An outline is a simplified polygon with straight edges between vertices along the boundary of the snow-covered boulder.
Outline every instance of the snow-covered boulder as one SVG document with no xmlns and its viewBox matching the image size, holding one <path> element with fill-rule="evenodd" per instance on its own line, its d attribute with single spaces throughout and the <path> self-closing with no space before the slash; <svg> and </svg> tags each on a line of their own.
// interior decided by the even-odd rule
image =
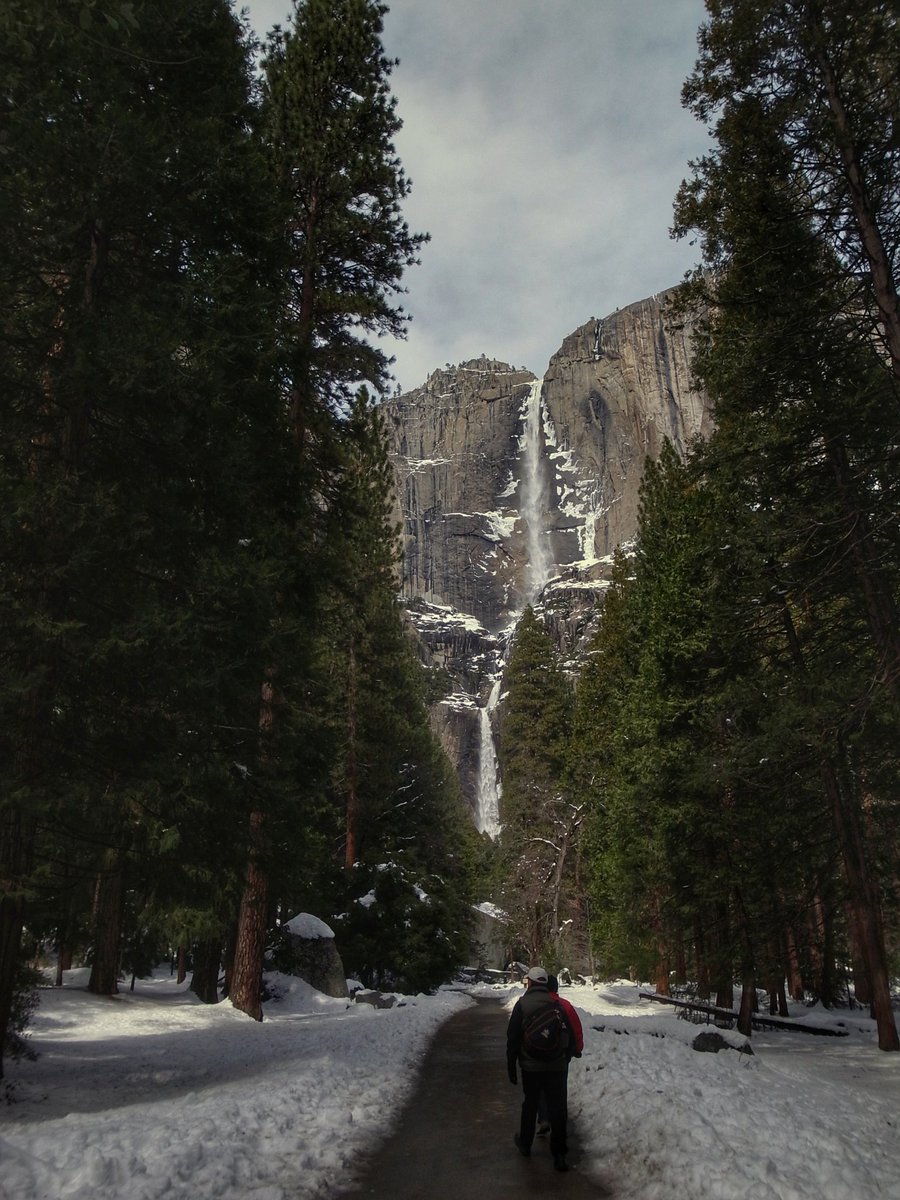
<svg viewBox="0 0 900 1200">
<path fill-rule="evenodd" d="M 313 987 L 326 995 L 343 998 L 348 996 L 344 967 L 336 947 L 334 934 L 330 927 L 312 914 L 300 913 L 282 926 L 285 942 L 282 958 L 286 972 L 304 979 Z"/>
<path fill-rule="evenodd" d="M 735 1049 L 742 1053 L 753 1055 L 753 1051 L 748 1040 L 741 1035 L 731 1035 L 731 1040 L 726 1039 L 721 1032 L 713 1029 L 699 1033 L 691 1042 L 692 1047 L 695 1051 L 717 1053 L 722 1049 Z"/>
</svg>

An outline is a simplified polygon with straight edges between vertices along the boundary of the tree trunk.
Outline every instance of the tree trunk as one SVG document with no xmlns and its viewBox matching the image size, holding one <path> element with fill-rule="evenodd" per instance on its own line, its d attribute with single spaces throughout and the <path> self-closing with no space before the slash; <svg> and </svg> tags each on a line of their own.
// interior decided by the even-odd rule
<svg viewBox="0 0 900 1200">
<path fill-rule="evenodd" d="M 709 964 L 706 949 L 706 941 L 699 920 L 695 920 L 694 938 L 696 961 L 696 966 L 698 993 L 699 998 L 709 1000 L 711 993 Z"/>
<path fill-rule="evenodd" d="M 785 964 L 784 943 L 781 933 L 781 919 L 780 898 L 776 890 L 773 898 L 768 939 L 768 957 L 767 988 L 769 996 L 770 1015 L 788 1016 L 787 1001 L 785 986 Z"/>
<path fill-rule="evenodd" d="M 737 1025 L 738 1030 L 748 1038 L 752 1035 L 752 1016 L 757 1011 L 756 988 L 756 969 L 757 955 L 754 944 L 751 923 L 740 889 L 734 888 L 734 907 L 739 927 L 741 951 L 741 1000 Z"/>
<path fill-rule="evenodd" d="M 230 997 L 233 979 L 234 963 L 237 939 L 237 922 L 230 925 L 226 941 L 224 959 L 224 975 L 222 993 L 222 999 Z"/>
<path fill-rule="evenodd" d="M 753 1014 L 756 1010 L 755 976 L 752 964 L 744 963 L 742 970 L 742 986 L 741 1001 L 737 1024 L 738 1031 L 748 1038 L 752 1036 L 752 1020 Z"/>
<path fill-rule="evenodd" d="M 716 988 L 715 1007 L 719 1007 L 729 1009 L 733 1009 L 734 1003 L 734 987 L 733 980 L 722 978 Z"/>
<path fill-rule="evenodd" d="M 669 971 L 669 965 L 664 951 L 661 946 L 658 950 L 658 956 L 655 968 L 655 990 L 660 995 L 668 996 L 670 994 Z"/>
<path fill-rule="evenodd" d="M 265 946 L 268 897 L 268 878 L 267 857 L 268 843 L 266 814 L 260 808 L 250 813 L 248 862 L 238 918 L 232 974 L 229 995 L 233 1006 L 258 1021 L 262 1021 L 261 993 Z M 260 693 L 259 729 L 260 737 L 260 760 L 264 763 L 269 753 L 267 743 L 275 728 L 277 697 L 275 683 L 278 673 L 277 667 L 272 666 L 267 669 Z"/>
<path fill-rule="evenodd" d="M 658 994 L 668 996 L 670 992 L 670 972 L 669 953 L 658 895 L 653 901 L 653 925 L 656 941 L 657 957 L 655 967 L 655 989 Z"/>
<path fill-rule="evenodd" d="M 863 841 L 859 808 L 847 787 L 842 786 L 830 763 L 826 761 L 824 774 L 827 793 L 832 802 L 834 821 L 841 849 L 850 898 L 856 917 L 863 954 L 871 988 L 871 1005 L 877 1027 L 879 1050 L 900 1051 L 900 1040 L 893 1014 L 889 974 L 876 881 L 870 871 Z"/>
<path fill-rule="evenodd" d="M 675 983 L 682 986 L 686 984 L 688 976 L 684 937 L 680 932 L 676 943 L 675 956 Z"/>
<path fill-rule="evenodd" d="M 777 1008 L 778 1016 L 786 1018 L 790 1016 L 788 1001 L 786 990 L 785 980 L 782 975 L 778 981 Z"/>
<path fill-rule="evenodd" d="M 716 994 L 715 1007 L 734 1008 L 734 991 L 731 949 L 731 923 L 728 909 L 721 900 L 716 906 L 716 923 L 713 932 L 713 971 L 712 988 Z"/>
<path fill-rule="evenodd" d="M 220 940 L 216 938 L 202 940 L 194 947 L 192 979 L 190 989 L 203 1003 L 214 1004 L 218 1002 L 218 981 L 221 952 Z"/>
<path fill-rule="evenodd" d="M 889 975 L 877 883 L 869 867 L 864 841 L 860 808 L 851 786 L 843 786 L 829 752 L 822 754 L 821 772 L 843 861 L 850 902 L 855 916 L 870 987 L 872 1008 L 878 1031 L 879 1049 L 900 1052 L 900 1042 L 892 1008 Z M 866 600 L 866 608 L 871 633 L 879 652 L 883 681 L 896 697 L 900 688 L 900 650 L 898 646 L 894 605 L 881 584 L 880 577 L 869 565 L 869 542 L 860 510 L 854 509 L 845 450 L 831 439 L 826 440 L 845 510 L 851 522 L 851 550 Z M 833 946 L 830 919 L 826 920 L 823 910 L 823 924 L 826 937 L 823 949 L 820 997 L 829 1006 L 835 999 Z M 840 764 L 846 763 L 846 751 L 839 732 L 837 740 Z M 800 669 L 804 668 L 802 656 L 794 641 L 792 651 Z M 792 628 L 790 615 L 785 608 L 786 627 Z M 834 733 L 828 730 L 822 739 L 830 741 Z"/>
<path fill-rule="evenodd" d="M 73 954 L 72 946 L 75 937 L 76 923 L 75 905 L 72 898 L 73 883 L 68 863 L 63 867 L 62 880 L 62 889 L 68 896 L 65 905 L 65 914 L 62 918 L 57 929 L 56 945 L 57 951 L 57 964 L 55 986 L 62 987 L 64 972 L 71 969 Z"/>
<path fill-rule="evenodd" d="M 65 972 L 72 969 L 73 957 L 73 952 L 71 946 L 61 942 L 58 946 L 57 953 L 57 965 L 55 982 L 55 986 L 59 987 L 63 986 L 63 978 Z"/>
<path fill-rule="evenodd" d="M 110 996 L 117 994 L 121 949 L 121 930 L 124 895 L 124 882 L 123 853 L 117 850 L 107 851 L 107 866 L 98 873 L 95 887 L 93 917 L 93 962 L 87 990 L 94 994 Z"/>
<path fill-rule="evenodd" d="M 870 269 L 874 296 L 880 313 L 884 338 L 895 376 L 900 377 L 900 303 L 888 253 L 867 188 L 853 131 L 834 67 L 825 50 L 826 35 L 812 5 L 806 5 L 813 50 L 811 57 L 818 68 L 831 113 L 835 131 L 835 145 L 839 153 L 861 244 Z"/>
<path fill-rule="evenodd" d="M 177 966 L 176 983 L 179 985 L 185 981 L 187 972 L 186 963 L 186 951 L 183 945 L 177 948 L 176 958 Z"/>
<path fill-rule="evenodd" d="M 25 909 L 24 900 L 20 897 L 13 895 L 0 898 L 0 1078 L 3 1078 L 3 1055 L 10 1026 L 19 962 L 19 956 Z"/>
<path fill-rule="evenodd" d="M 863 937 L 857 912 L 854 905 L 848 902 L 847 909 L 848 932 L 853 978 L 853 995 L 851 999 L 862 1006 L 872 1006 L 872 992 L 863 944 Z"/>
<path fill-rule="evenodd" d="M 775 1006 L 772 1010 L 773 1013 L 785 1018 L 789 1016 L 789 1008 L 786 987 L 786 972 L 783 951 L 783 946 L 776 934 L 774 939 L 778 944 L 779 952 L 775 960 L 776 965 L 774 969 L 771 989 L 773 1002 Z"/>
<path fill-rule="evenodd" d="M 261 992 L 265 944 L 268 891 L 268 874 L 261 860 L 265 841 L 265 815 L 259 810 L 250 816 L 250 851 L 240 909 L 231 985 L 229 995 L 233 1006 L 258 1021 L 262 1021 Z"/>
<path fill-rule="evenodd" d="M 825 443 L 836 481 L 836 489 L 847 522 L 847 540 L 851 554 L 855 576 L 862 592 L 868 629 L 877 654 L 879 665 L 879 681 L 887 687 L 895 700 L 900 699 L 900 627 L 890 589 L 877 566 L 868 520 L 855 490 L 845 445 L 833 437 L 825 437 Z"/>
<path fill-rule="evenodd" d="M 836 972 L 834 918 L 831 905 L 827 905 L 820 894 L 815 899 L 815 910 L 814 925 L 818 940 L 817 951 L 818 970 L 815 989 L 819 1001 L 827 1008 L 833 1007 L 839 1001 L 839 991 Z"/>
<path fill-rule="evenodd" d="M 551 897 L 551 934 L 558 954 L 561 954 L 562 925 L 561 916 L 561 903 L 563 892 L 563 880 L 570 847 L 580 823 L 579 810 L 567 811 L 565 822 L 560 822 L 558 843 L 554 847 L 556 854 L 549 882 Z"/>
<path fill-rule="evenodd" d="M 791 997 L 796 1003 L 802 1003 L 805 998 L 805 992 L 796 940 L 793 929 L 787 925 L 784 936 L 786 947 L 789 989 Z"/>
<path fill-rule="evenodd" d="M 810 975 L 811 991 L 817 999 L 821 999 L 822 994 L 824 970 L 823 963 L 823 944 L 825 933 L 824 909 L 818 897 L 814 897 L 811 907 L 807 914 L 807 945 L 810 968 Z"/>
<path fill-rule="evenodd" d="M 356 724 L 357 712 L 357 686 L 355 644 L 351 633 L 348 660 L 347 731 L 346 774 L 346 829 L 345 866 L 348 871 L 352 869 L 358 857 L 358 827 L 359 807 L 357 765 L 357 728 Z"/>
<path fill-rule="evenodd" d="M 785 983 L 785 977 L 778 956 L 774 955 L 768 984 L 769 1004 L 770 1015 L 777 1015 L 783 1017 L 788 1017 L 789 1013 Z"/>
<path fill-rule="evenodd" d="M 33 812 L 8 798 L 0 817 L 0 1079 L 3 1074 L 3 1062 L 19 971 L 21 939 L 27 911 L 26 894 L 34 856 L 36 825 Z M 26 789 L 39 784 L 42 773 L 47 770 L 51 760 L 49 745 L 52 705 L 52 686 L 58 667 L 58 651 L 55 647 L 44 655 L 43 671 L 34 672 L 35 662 L 22 662 L 23 674 L 34 673 L 43 676 L 43 687 L 32 689 L 25 697 L 21 706 L 19 729 L 12 731 L 17 743 L 15 762 L 16 786 Z M 59 600 L 43 594 L 37 607 L 41 612 L 56 611 Z"/>
</svg>

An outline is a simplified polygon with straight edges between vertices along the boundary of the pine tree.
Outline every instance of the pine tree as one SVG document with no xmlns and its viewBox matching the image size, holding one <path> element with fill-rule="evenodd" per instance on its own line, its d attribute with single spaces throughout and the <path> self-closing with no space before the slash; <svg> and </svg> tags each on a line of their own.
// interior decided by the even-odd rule
<svg viewBox="0 0 900 1200">
<path fill-rule="evenodd" d="M 846 313 L 859 323 L 863 340 L 880 339 L 897 377 L 900 373 L 900 309 L 897 254 L 900 205 L 900 151 L 895 134 L 899 97 L 895 64 L 900 53 L 900 19 L 891 4 L 847 4 L 840 0 L 803 0 L 777 5 L 764 0 L 737 0 L 733 3 L 706 5 L 711 15 L 699 33 L 700 58 L 684 89 L 684 102 L 702 121 L 714 120 L 718 148 L 696 164 L 692 190 L 699 196 L 715 185 L 722 154 L 727 152 L 731 124 L 745 112 L 757 112 L 775 132 L 790 159 L 791 174 L 805 184 L 794 193 L 795 210 L 825 242 L 848 283 Z M 707 258 L 716 261 L 714 241 L 707 242 Z"/>
<path fill-rule="evenodd" d="M 338 650 L 333 673 L 341 683 L 344 713 L 337 757 L 341 765 L 338 789 L 344 798 L 345 867 L 350 870 L 357 861 L 366 839 L 366 832 L 382 814 L 372 810 L 372 791 L 377 795 L 381 786 L 371 772 L 380 758 L 379 743 L 389 732 L 386 727 L 379 728 L 379 717 L 387 723 L 395 711 L 398 692 L 392 692 L 399 655 L 402 660 L 408 657 L 408 647 L 400 625 L 395 595 L 396 570 L 399 556 L 398 531 L 392 524 L 393 475 L 388 458 L 381 414 L 362 389 L 354 402 L 342 432 L 343 463 L 339 500 L 342 552 L 333 581 L 332 648 Z"/>
<path fill-rule="evenodd" d="M 297 419 L 301 424 L 323 403 L 347 405 L 361 380 L 383 393 L 388 385 L 387 362 L 370 335 L 403 335 L 408 318 L 396 301 L 405 269 L 414 264 L 425 235 L 410 234 L 400 208 L 410 189 L 392 141 L 401 124 L 388 83 L 394 62 L 386 57 L 381 42 L 385 6 L 372 0 L 295 0 L 289 31 L 275 30 L 266 47 L 263 109 L 274 174 L 284 207 L 285 231 L 289 240 L 292 284 L 289 304 L 286 367 Z"/>
<path fill-rule="evenodd" d="M 470 927 L 470 866 L 474 837 L 453 770 L 431 730 L 424 694 L 424 673 L 396 599 L 397 532 L 392 519 L 392 479 L 381 415 L 361 390 L 342 429 L 342 468 L 336 500 L 341 519 L 335 537 L 340 549 L 319 631 L 329 684 L 326 700 L 331 717 L 334 764 L 332 774 L 336 841 L 343 841 L 342 867 L 335 891 L 338 942 L 346 968 L 369 985 L 424 989 L 443 981 L 462 960 Z"/>
<path fill-rule="evenodd" d="M 789 682 L 774 690 L 783 719 L 774 738 L 785 764 L 807 757 L 810 740 L 821 749 L 801 773 L 841 849 L 854 927 L 865 933 L 867 969 L 878 980 L 879 1043 L 888 1050 L 898 1046 L 887 994 L 877 892 L 862 831 L 859 796 L 850 783 L 868 758 L 863 714 L 897 705 L 900 655 L 894 600 L 898 563 L 889 530 L 896 519 L 898 498 L 890 465 L 897 445 L 896 380 L 884 372 L 872 334 L 878 324 L 896 371 L 896 273 L 890 253 L 896 193 L 896 154 L 883 142 L 892 86 L 880 78 L 882 50 L 868 39 L 877 28 L 892 42 L 897 19 L 880 10 L 848 23 L 843 5 L 796 5 L 777 11 L 746 3 L 718 12 L 705 32 L 700 66 L 685 93 L 703 116 L 719 105 L 718 150 L 696 165 L 694 178 L 679 197 L 678 228 L 702 230 L 708 275 L 696 283 L 712 305 L 696 368 L 715 399 L 717 430 L 706 461 L 723 486 L 742 490 L 753 524 L 769 538 L 768 552 L 757 559 L 757 604 L 767 623 L 771 663 Z"/>
<path fill-rule="evenodd" d="M 648 464 L 641 496 L 639 537 L 631 567 L 620 561 L 578 692 L 576 737 L 579 747 L 577 778 L 590 813 L 588 837 L 594 880 L 598 944 L 610 970 L 633 966 L 667 989 L 671 969 L 691 947 L 697 979 L 713 983 L 727 1005 L 736 963 L 751 996 L 756 977 L 767 980 L 782 969 L 783 896 L 793 903 L 802 887 L 795 856 L 800 853 L 809 877 L 814 873 L 815 840 L 809 837 L 811 797 L 796 787 L 800 768 L 795 751 L 787 761 L 786 731 L 777 728 L 787 715 L 768 695 L 784 693 L 783 680 L 773 678 L 771 656 L 777 639 L 760 618 L 764 537 L 753 525 L 760 508 L 748 502 L 732 479 L 717 480 L 704 454 L 685 466 L 668 446 L 657 464 Z M 829 859 L 819 863 L 828 883 Z"/>
<path fill-rule="evenodd" d="M 633 583 L 632 567 L 622 551 L 617 550 L 609 586 L 603 598 L 598 628 L 590 642 L 576 687 L 571 757 L 574 792 L 585 808 L 584 852 L 587 863 L 587 880 L 592 916 L 590 933 L 594 951 L 600 950 L 600 967 L 608 971 L 635 969 L 647 977 L 655 962 L 655 943 L 646 937 L 650 924 L 642 919 L 644 899 L 640 891 L 646 865 L 638 865 L 626 849 L 624 824 L 618 819 L 616 805 L 623 708 L 629 684 L 636 669 L 638 644 L 637 625 L 629 609 L 629 596 Z M 648 843 L 643 838 L 630 849 L 640 854 Z"/>
<path fill-rule="evenodd" d="M 624 885 L 618 899 L 606 891 L 607 901 L 615 906 L 604 921 L 612 946 L 643 928 L 640 940 L 658 985 L 666 991 L 674 948 L 701 913 L 713 911 L 717 899 L 707 894 L 709 878 L 722 877 L 723 862 L 715 847 L 722 842 L 704 832 L 721 821 L 722 786 L 711 767 L 723 722 L 714 700 L 712 678 L 723 671 L 724 655 L 711 618 L 710 498 L 695 483 L 668 444 L 658 463 L 647 463 L 642 489 L 638 541 L 625 603 L 614 604 L 610 618 L 602 620 L 599 647 L 609 647 L 611 636 L 624 637 L 630 650 L 621 664 L 626 673 L 616 683 L 617 696 L 603 817 L 595 816 L 593 825 L 609 823 L 600 871 Z"/>
<path fill-rule="evenodd" d="M 57 892 L 47 864 L 66 861 L 70 896 L 74 880 L 101 880 L 96 943 L 109 949 L 95 961 L 97 989 L 116 990 L 122 908 L 135 862 L 179 840 L 196 810 L 223 802 L 208 781 L 235 757 L 235 730 L 246 726 L 248 680 L 258 681 L 260 642 L 270 624 L 251 577 L 265 572 L 263 528 L 247 521 L 264 486 L 278 489 L 279 400 L 259 359 L 275 308 L 266 284 L 267 199 L 250 130 L 252 115 L 248 47 L 227 2 L 172 3 L 137 6 L 96 28 L 80 22 L 78 7 L 36 3 L 23 15 L 4 14 L 5 167 L 0 185 L 0 211 L 6 246 L 0 281 L 5 318 L 2 345 L 2 542 L 9 569 L 4 575 L 4 783 L 0 858 L 10 887 L 3 901 L 2 976 L 5 997 L 21 922 Z"/>
<path fill-rule="evenodd" d="M 501 853 L 506 865 L 503 905 L 513 918 L 515 930 L 528 955 L 562 966 L 566 932 L 574 917 L 572 882 L 584 808 L 572 797 L 568 776 L 569 742 L 572 708 L 572 688 L 562 670 L 553 641 L 529 605 L 518 624 L 505 676 L 507 694 L 503 708 L 498 751 L 503 780 Z"/>
<path fill-rule="evenodd" d="M 423 237 L 410 234 L 399 208 L 409 189 L 391 140 L 400 125 L 387 81 L 392 67 L 381 46 L 383 7 L 368 0 L 295 0 L 290 31 L 275 31 L 266 47 L 261 111 L 262 128 L 280 223 L 282 305 L 276 340 L 276 370 L 284 384 L 299 473 L 295 485 L 311 502 L 302 517 L 298 513 L 282 563 L 292 583 L 276 580 L 279 629 L 289 632 L 302 613 L 310 625 L 320 599 L 319 586 L 332 562 L 326 533 L 339 508 L 341 457 L 336 419 L 345 411 L 362 379 L 384 389 L 388 380 L 386 356 L 365 338 L 382 333 L 402 334 L 406 319 L 394 301 L 404 269 L 413 263 Z M 248 816 L 249 853 L 239 918 L 231 997 L 234 1005 L 260 1020 L 259 988 L 271 896 L 270 871 L 277 824 L 291 804 L 259 789 Z M 308 634 L 298 642 L 282 637 L 262 666 L 259 761 L 265 776 L 275 772 L 285 781 L 290 775 L 291 745 L 304 738 L 300 728 L 285 719 L 291 711 L 309 729 L 307 683 L 314 668 L 315 640 Z"/>
</svg>

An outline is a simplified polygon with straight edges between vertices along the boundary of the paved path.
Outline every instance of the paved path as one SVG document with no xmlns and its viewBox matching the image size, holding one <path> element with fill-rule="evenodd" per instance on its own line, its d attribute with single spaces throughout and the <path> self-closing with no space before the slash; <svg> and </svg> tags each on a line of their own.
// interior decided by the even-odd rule
<svg viewBox="0 0 900 1200">
<path fill-rule="evenodd" d="M 546 1138 L 536 1138 L 530 1159 L 523 1158 L 512 1142 L 518 1126 L 522 1091 L 508 1082 L 505 1061 L 505 1034 L 508 1014 L 497 1001 L 481 1001 L 447 1020 L 437 1034 L 423 1064 L 419 1083 L 387 1142 L 362 1164 L 350 1191 L 341 1194 L 347 1200 L 519 1200 L 529 1197 L 564 1197 L 568 1200 L 602 1200 L 614 1194 L 590 1176 L 591 1164 L 583 1152 L 573 1122 L 569 1121 L 570 1171 L 564 1174 L 554 1171 Z"/>
</svg>

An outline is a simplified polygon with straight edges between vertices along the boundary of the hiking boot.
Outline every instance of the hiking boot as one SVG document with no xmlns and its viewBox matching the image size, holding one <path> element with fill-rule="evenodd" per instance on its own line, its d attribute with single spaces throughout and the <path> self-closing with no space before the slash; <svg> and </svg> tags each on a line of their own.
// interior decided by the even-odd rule
<svg viewBox="0 0 900 1200">
<path fill-rule="evenodd" d="M 514 1142 L 520 1153 L 525 1157 L 530 1157 L 530 1147 L 525 1145 L 522 1141 L 520 1134 L 516 1133 L 514 1136 Z"/>
<path fill-rule="evenodd" d="M 549 1122 L 540 1122 L 537 1128 L 537 1135 L 543 1137 L 548 1135 L 551 1127 Z"/>
<path fill-rule="evenodd" d="M 555 1170 L 561 1172 L 566 1172 L 570 1169 L 564 1155 L 555 1155 L 553 1164 Z"/>
</svg>

